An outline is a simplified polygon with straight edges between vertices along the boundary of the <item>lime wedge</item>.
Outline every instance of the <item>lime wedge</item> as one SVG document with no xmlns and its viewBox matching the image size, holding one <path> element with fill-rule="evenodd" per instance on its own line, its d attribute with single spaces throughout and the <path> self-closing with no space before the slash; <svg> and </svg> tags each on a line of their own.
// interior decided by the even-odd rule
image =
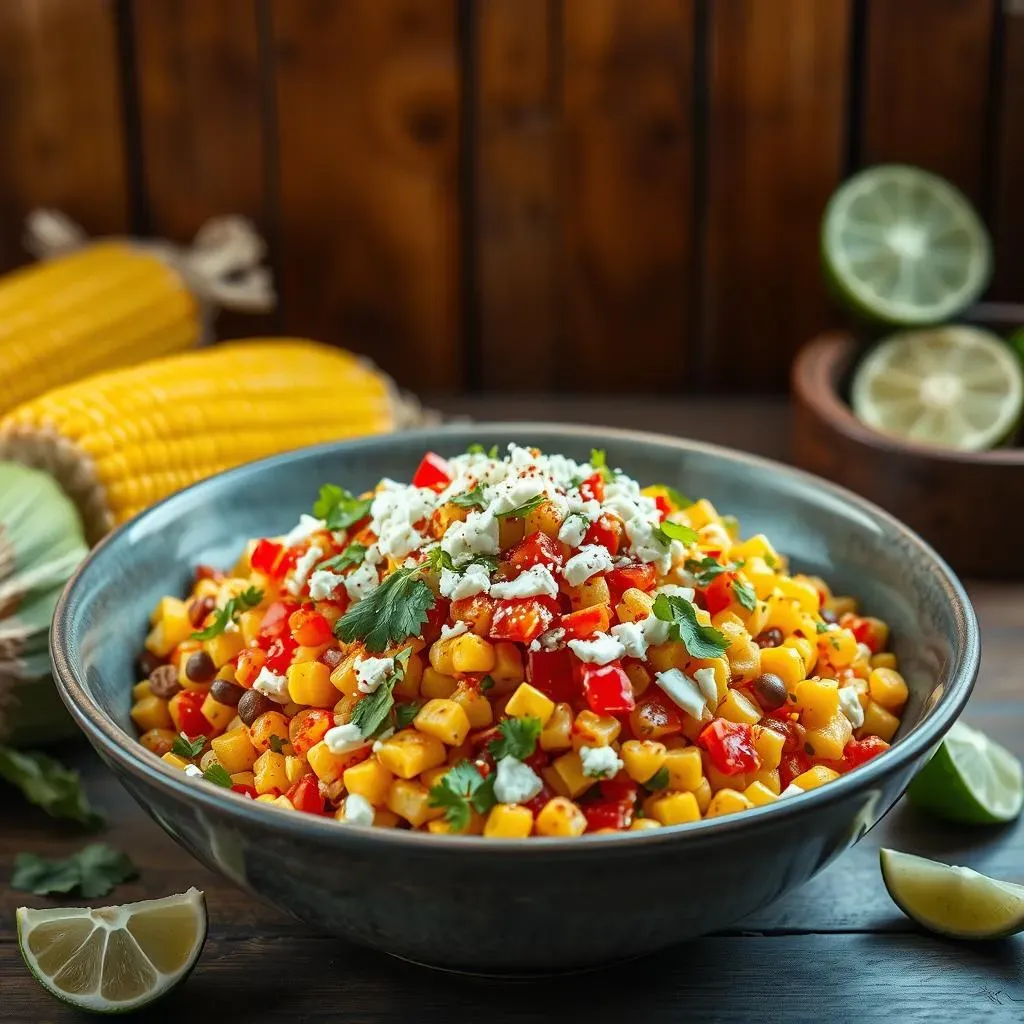
<svg viewBox="0 0 1024 1024">
<path fill-rule="evenodd" d="M 829 200 L 823 220 L 821 245 L 824 271 L 841 299 L 863 318 L 896 326 L 917 326 L 937 323 L 950 318 L 973 304 L 985 288 L 991 275 L 991 245 L 986 229 L 966 197 L 944 180 L 918 168 L 901 165 L 881 165 L 864 170 L 846 181 Z"/>
<path fill-rule="evenodd" d="M 993 448 L 1014 434 L 1024 402 L 1024 369 L 1007 344 L 995 335 L 971 326 L 949 326 L 891 335 L 870 352 L 857 368 L 850 393 L 853 411 L 868 427 L 915 442 L 962 450 L 978 451 Z"/>
<path fill-rule="evenodd" d="M 978 731 L 958 721 L 952 727 L 933 756 L 914 778 L 906 793 L 911 804 L 945 820 L 973 824 L 988 824 L 1008 822 L 1019 816 L 1024 804 L 1024 775 L 1020 761 L 1013 754 Z"/>
<path fill-rule="evenodd" d="M 27 966 L 39 982 L 55 996 L 76 1008 L 98 1013 L 119 1013 L 137 1009 L 155 1001 L 188 977 L 201 952 L 208 931 L 204 895 L 194 887 L 181 895 L 105 908 L 61 908 L 41 911 L 22 907 L 17 910 L 18 943 Z"/>
<path fill-rule="evenodd" d="M 906 915 L 924 927 L 940 934 L 963 939 L 992 939 L 1006 937 L 1024 929 L 1024 885 L 1000 881 L 965 867 L 953 866 L 885 848 L 879 851 L 883 879 L 890 896 Z"/>
</svg>

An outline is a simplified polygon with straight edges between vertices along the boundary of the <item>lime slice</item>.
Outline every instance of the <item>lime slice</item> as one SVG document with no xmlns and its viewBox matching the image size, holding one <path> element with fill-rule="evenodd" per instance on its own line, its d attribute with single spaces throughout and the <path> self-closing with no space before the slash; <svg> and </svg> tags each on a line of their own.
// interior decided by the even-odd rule
<svg viewBox="0 0 1024 1024">
<path fill-rule="evenodd" d="M 907 798 L 915 806 L 943 819 L 963 823 L 986 824 L 1009 822 L 1019 816 L 1024 804 L 1024 775 L 1020 761 L 1013 754 L 978 731 L 958 721 L 952 727 L 933 756 L 914 778 L 907 791 Z"/>
<path fill-rule="evenodd" d="M 181 895 L 105 908 L 62 908 L 36 911 L 22 906 L 17 912 L 19 947 L 28 967 L 39 982 L 55 996 L 77 1008 L 99 1013 L 115 1013 L 139 1009 L 164 995 L 187 977 L 201 953 L 208 929 L 204 895 L 194 887 Z"/>
<path fill-rule="evenodd" d="M 972 304 L 986 287 L 991 273 L 991 245 L 986 229 L 966 197 L 944 180 L 918 168 L 900 165 L 879 165 L 865 170 L 846 181 L 828 201 L 822 227 L 822 257 L 826 275 L 845 303 L 864 318 L 898 326 L 929 325 L 949 319 Z"/>
<path fill-rule="evenodd" d="M 924 927 L 940 934 L 963 939 L 992 939 L 1006 937 L 1024 929 L 1024 885 L 1000 881 L 965 867 L 953 866 L 885 848 L 879 851 L 883 879 L 890 896 L 905 914 Z"/>
<path fill-rule="evenodd" d="M 872 350 L 857 368 L 851 391 L 852 408 L 861 421 L 877 430 L 912 441 L 961 450 L 979 451 L 994 447 L 1014 434 L 1024 402 L 1024 369 L 1006 343 L 992 333 L 968 326 L 950 326 L 891 335 Z"/>
</svg>

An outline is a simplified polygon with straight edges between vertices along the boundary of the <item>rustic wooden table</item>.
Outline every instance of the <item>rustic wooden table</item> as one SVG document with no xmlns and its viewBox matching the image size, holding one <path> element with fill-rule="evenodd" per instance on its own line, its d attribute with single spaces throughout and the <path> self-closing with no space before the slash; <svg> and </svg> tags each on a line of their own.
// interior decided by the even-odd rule
<svg viewBox="0 0 1024 1024">
<path fill-rule="evenodd" d="M 94 800 L 108 811 L 112 823 L 103 839 L 129 852 L 141 869 L 141 879 L 116 891 L 118 901 L 155 897 L 199 885 L 207 893 L 212 927 L 205 953 L 188 984 L 142 1017 L 148 1021 L 346 1021 L 417 1022 L 567 1020 L 584 1013 L 589 1021 L 799 1021 L 811 1024 L 882 1021 L 1024 1021 L 1024 942 L 1018 939 L 995 944 L 950 943 L 920 932 L 888 899 L 877 868 L 877 848 L 886 845 L 972 866 L 1004 878 L 1024 881 L 1024 821 L 1005 828 L 960 830 L 928 821 L 900 802 L 865 840 L 803 888 L 725 932 L 609 972 L 540 981 L 494 982 L 432 972 L 316 934 L 223 882 L 184 853 L 130 800 L 83 743 L 74 743 L 59 753 L 82 771 Z M 445 409 L 482 418 L 553 418 L 656 429 L 730 444 L 784 459 L 787 449 L 787 411 L 780 402 L 606 401 L 474 400 L 444 402 Z M 14 855 L 28 849 L 50 856 L 67 855 L 83 838 L 27 807 L 5 791 L 0 811 L 0 1023 L 22 1024 L 80 1019 L 41 990 L 22 965 L 15 941 L 14 908 L 24 902 L 44 907 L 49 901 L 12 892 L 6 885 Z M 983 629 L 983 671 L 965 718 L 1024 757 L 1024 690 L 1017 670 L 1024 622 L 1024 583 L 1017 585 L 968 584 Z M 627 879 L 616 898 L 628 898 Z"/>
</svg>

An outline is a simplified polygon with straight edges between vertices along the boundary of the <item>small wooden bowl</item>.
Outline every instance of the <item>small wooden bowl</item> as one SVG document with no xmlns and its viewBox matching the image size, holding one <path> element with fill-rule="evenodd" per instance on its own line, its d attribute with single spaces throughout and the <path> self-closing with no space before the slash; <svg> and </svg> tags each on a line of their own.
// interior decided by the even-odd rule
<svg viewBox="0 0 1024 1024">
<path fill-rule="evenodd" d="M 963 576 L 997 579 L 1024 579 L 1024 544 L 1017 534 L 1024 517 L 1024 448 L 1009 448 L 983 452 L 957 452 L 931 446 L 911 444 L 875 431 L 858 421 L 843 397 L 845 382 L 858 351 L 852 336 L 838 333 L 818 337 L 799 353 L 793 367 L 792 382 L 795 405 L 794 457 L 803 468 L 840 484 L 882 506 L 918 532 Z"/>
</svg>

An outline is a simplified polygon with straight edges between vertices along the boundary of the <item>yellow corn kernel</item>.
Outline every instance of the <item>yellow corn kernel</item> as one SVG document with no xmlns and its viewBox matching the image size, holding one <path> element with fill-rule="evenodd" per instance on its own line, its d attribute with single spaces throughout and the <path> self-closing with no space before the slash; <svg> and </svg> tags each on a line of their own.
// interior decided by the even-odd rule
<svg viewBox="0 0 1024 1024">
<path fill-rule="evenodd" d="M 468 823 L 464 829 L 458 829 L 442 818 L 437 818 L 429 821 L 426 827 L 427 831 L 433 834 L 483 835 L 484 829 L 484 817 L 474 809 L 471 809 Z"/>
<path fill-rule="evenodd" d="M 703 772 L 710 785 L 712 792 L 717 792 L 722 789 L 732 789 L 741 790 L 745 788 L 753 778 L 753 773 L 727 774 L 719 771 L 711 760 L 706 750 L 700 750 Z"/>
<path fill-rule="evenodd" d="M 891 741 L 900 724 L 899 718 L 883 707 L 876 701 L 869 699 L 864 710 L 864 724 L 858 732 L 861 737 L 871 735 L 875 735 L 886 741 Z"/>
<path fill-rule="evenodd" d="M 331 707 L 337 700 L 338 691 L 331 681 L 331 670 L 319 661 L 308 661 L 291 665 L 287 671 L 288 692 L 291 700 L 300 705 L 321 708 Z"/>
<path fill-rule="evenodd" d="M 700 500 L 686 508 L 678 518 L 684 521 L 697 531 L 710 524 L 721 524 L 721 517 L 711 502 L 705 498 Z"/>
<path fill-rule="evenodd" d="M 251 770 L 258 756 L 258 752 L 251 742 L 247 727 L 241 726 L 213 739 L 211 745 L 219 763 L 231 774 Z"/>
<path fill-rule="evenodd" d="M 458 686 L 458 682 L 454 677 L 440 673 L 431 666 L 424 668 L 420 684 L 420 695 L 426 699 L 445 698 L 450 698 Z"/>
<path fill-rule="evenodd" d="M 670 641 L 666 643 L 650 647 L 647 653 L 647 658 L 655 672 L 662 672 L 669 671 L 674 668 L 684 670 L 691 659 L 685 645 L 678 641 Z"/>
<path fill-rule="evenodd" d="M 432 644 L 429 653 L 430 667 L 436 672 L 450 676 L 455 672 L 453 652 L 453 647 L 456 637 L 447 637 L 436 641 Z"/>
<path fill-rule="evenodd" d="M 285 768 L 290 786 L 297 782 L 308 773 L 308 766 L 305 758 L 291 754 L 286 756 L 285 761 Z"/>
<path fill-rule="evenodd" d="M 468 674 L 488 674 L 493 669 L 496 661 L 494 647 L 489 641 L 473 633 L 466 633 L 454 638 L 451 651 L 454 672 Z"/>
<path fill-rule="evenodd" d="M 278 792 L 283 792 L 289 788 L 290 784 L 287 773 L 285 755 L 276 753 L 268 750 L 259 756 L 253 764 L 254 785 L 258 793 L 262 794 Z"/>
<path fill-rule="evenodd" d="M 179 770 L 183 771 L 187 764 L 190 763 L 179 756 L 169 751 L 160 756 L 162 760 L 171 766 Z"/>
<path fill-rule="evenodd" d="M 526 532 L 525 519 L 504 517 L 499 522 L 499 549 L 507 550 L 523 540 Z"/>
<path fill-rule="evenodd" d="M 145 731 L 152 729 L 169 729 L 173 726 L 179 732 L 178 723 L 172 720 L 172 714 L 169 709 L 168 701 L 151 694 L 133 704 L 130 714 L 133 721 L 140 730 Z"/>
<path fill-rule="evenodd" d="M 798 786 L 802 791 L 807 791 L 832 781 L 839 777 L 839 773 L 834 770 L 823 765 L 813 765 L 812 767 L 792 780 L 792 784 Z"/>
<path fill-rule="evenodd" d="M 843 751 L 852 736 L 852 726 L 842 711 L 837 710 L 833 717 L 824 726 L 814 729 L 808 729 L 805 734 L 805 742 L 814 753 L 810 756 L 830 760 L 839 760 L 843 755 Z"/>
<path fill-rule="evenodd" d="M 781 785 L 779 772 L 778 768 L 770 769 L 763 768 L 754 775 L 753 781 L 762 785 L 774 794 L 779 795 L 781 792 Z"/>
<path fill-rule="evenodd" d="M 424 667 L 423 657 L 417 653 L 412 653 L 408 659 L 404 669 L 394 687 L 393 692 L 397 700 L 413 701 L 419 696 Z"/>
<path fill-rule="evenodd" d="M 710 659 L 692 659 L 686 671 L 691 677 L 698 671 L 705 668 L 713 669 L 718 702 L 724 697 L 729 689 L 730 665 L 725 657 Z"/>
<path fill-rule="evenodd" d="M 648 782 L 659 770 L 665 762 L 668 751 L 664 744 L 649 740 L 629 740 L 622 744 L 620 755 L 627 773 L 632 780 L 641 783 Z"/>
<path fill-rule="evenodd" d="M 569 594 L 573 610 L 580 610 L 599 605 L 611 605 L 611 593 L 603 576 L 595 576 L 580 585 L 569 590 Z"/>
<path fill-rule="evenodd" d="M 781 564 L 781 559 L 777 552 L 764 534 L 758 534 L 745 541 L 733 546 L 731 553 L 731 559 L 748 561 L 753 558 L 761 558 L 769 565 L 773 563 L 777 565 Z"/>
<path fill-rule="evenodd" d="M 783 646 L 795 649 L 801 656 L 805 676 L 809 676 L 816 663 L 818 654 L 816 645 L 812 644 L 805 636 L 791 636 L 784 639 Z"/>
<path fill-rule="evenodd" d="M 636 661 L 630 661 L 623 666 L 625 672 L 630 681 L 634 697 L 639 697 L 647 690 L 653 680 L 653 676 L 644 665 Z"/>
<path fill-rule="evenodd" d="M 478 729 L 486 727 L 493 722 L 493 713 L 491 705 L 485 696 L 474 688 L 460 686 L 452 695 L 450 699 L 464 709 L 471 729 Z"/>
<path fill-rule="evenodd" d="M 491 838 L 524 838 L 529 836 L 533 828 L 534 815 L 529 808 L 519 805 L 506 805 L 498 804 L 489 812 L 483 832 L 483 836 Z"/>
<path fill-rule="evenodd" d="M 168 657 L 179 644 L 190 639 L 194 630 L 189 615 L 188 606 L 185 602 L 173 597 L 163 597 L 157 607 L 154 629 L 147 638 L 145 645 L 148 650 L 162 658 Z"/>
<path fill-rule="evenodd" d="M 214 727 L 217 732 L 222 732 L 231 720 L 235 717 L 236 711 L 234 707 L 217 702 L 208 694 L 204 699 L 201 709 L 203 715 Z"/>
<path fill-rule="evenodd" d="M 572 744 L 577 753 L 582 746 L 594 747 L 601 746 L 610 746 L 618 737 L 621 730 L 621 723 L 612 716 L 600 716 L 586 708 L 577 715 L 572 727 Z"/>
<path fill-rule="evenodd" d="M 809 729 L 820 729 L 830 722 L 839 709 L 838 684 L 835 679 L 812 679 L 799 682 L 795 689 L 797 703 L 801 709 L 801 723 Z"/>
<path fill-rule="evenodd" d="M 622 622 L 636 621 L 649 617 L 653 606 L 653 598 L 638 588 L 629 588 L 623 593 L 621 603 L 615 607 L 618 619 Z"/>
<path fill-rule="evenodd" d="M 256 797 L 256 802 L 273 803 L 277 801 L 278 797 L 272 793 L 261 794 Z"/>
<path fill-rule="evenodd" d="M 148 679 L 135 684 L 132 690 L 132 699 L 136 702 L 153 694 L 152 693 Z"/>
<path fill-rule="evenodd" d="M 452 502 L 447 502 L 435 511 L 432 525 L 435 537 L 441 538 L 449 527 L 456 522 L 466 522 L 470 510 L 462 507 Z"/>
<path fill-rule="evenodd" d="M 419 780 L 428 790 L 439 784 L 445 775 L 447 775 L 452 765 L 446 764 L 429 769 L 425 771 L 419 776 Z"/>
<path fill-rule="evenodd" d="M 776 589 L 766 600 L 766 612 L 763 629 L 778 628 L 786 635 L 791 635 L 802 626 L 803 619 L 799 605 L 794 601 L 781 597 Z"/>
<path fill-rule="evenodd" d="M 558 703 L 554 707 L 541 733 L 539 741 L 541 748 L 545 751 L 552 751 L 565 750 L 572 746 L 571 731 L 573 720 L 573 714 L 571 706 L 566 703 Z"/>
<path fill-rule="evenodd" d="M 870 665 L 872 669 L 889 669 L 896 670 L 898 667 L 898 661 L 896 655 L 891 652 L 880 652 L 871 658 Z"/>
<path fill-rule="evenodd" d="M 530 717 L 538 718 L 543 726 L 549 721 L 555 709 L 555 704 L 543 693 L 524 681 L 519 686 L 509 700 L 506 706 L 506 714 L 511 717 L 521 718 Z"/>
<path fill-rule="evenodd" d="M 342 778 L 347 792 L 363 797 L 376 807 L 380 807 L 385 804 L 390 787 L 394 779 L 393 774 L 375 759 L 372 757 L 344 770 Z"/>
<path fill-rule="evenodd" d="M 205 648 L 217 668 L 231 661 L 244 649 L 245 643 L 243 636 L 240 630 L 235 629 L 226 631 L 205 642 Z"/>
<path fill-rule="evenodd" d="M 716 715 L 732 722 L 752 725 L 758 722 L 762 717 L 760 709 L 752 700 L 737 689 L 729 689 L 717 708 Z"/>
<path fill-rule="evenodd" d="M 754 744 L 762 769 L 777 769 L 781 761 L 784 747 L 785 739 L 781 733 L 766 727 L 758 727 L 753 730 Z"/>
<path fill-rule="evenodd" d="M 556 540 L 561 524 L 562 518 L 557 507 L 550 499 L 542 502 L 534 509 L 529 512 L 525 518 L 525 525 L 524 534 L 528 535 L 537 532 L 541 532 Z"/>
<path fill-rule="evenodd" d="M 413 723 L 416 730 L 429 736 L 435 737 L 448 746 L 458 746 L 465 742 L 471 728 L 471 724 L 464 708 L 453 699 L 431 699 L 419 711 Z"/>
<path fill-rule="evenodd" d="M 755 780 L 744 790 L 742 795 L 754 806 L 760 806 L 775 802 L 778 798 L 778 793 L 773 791 L 762 782 Z"/>
<path fill-rule="evenodd" d="M 268 711 L 254 720 L 249 729 L 250 740 L 258 752 L 264 752 L 271 748 L 271 744 L 280 748 L 281 753 L 291 753 L 288 728 L 289 722 L 281 712 L 275 711 Z M 273 736 L 277 736 L 277 742 L 271 740 Z"/>
<path fill-rule="evenodd" d="M 703 770 L 701 754 L 699 749 L 695 747 L 686 747 L 668 751 L 664 763 L 669 775 L 668 788 L 672 790 L 693 792 L 700 785 L 703 775 Z"/>
<path fill-rule="evenodd" d="M 435 736 L 427 734 L 413 728 L 407 728 L 396 733 L 381 744 L 377 751 L 377 759 L 392 773 L 402 779 L 409 780 L 429 769 L 446 763 L 447 756 L 443 742 Z"/>
<path fill-rule="evenodd" d="M 897 713 L 905 704 L 909 695 L 908 687 L 902 675 L 894 669 L 886 668 L 875 668 L 871 673 L 868 679 L 870 698 L 887 710 Z"/>
<path fill-rule="evenodd" d="M 429 807 L 429 790 L 419 782 L 398 778 L 393 781 L 387 793 L 386 806 L 388 810 L 409 822 L 414 827 L 421 827 L 429 821 L 440 817 L 445 813 L 442 807 Z"/>
<path fill-rule="evenodd" d="M 172 747 L 177 735 L 172 729 L 164 728 L 158 728 L 145 731 L 139 738 L 139 742 L 148 750 L 160 756 Z"/>
<path fill-rule="evenodd" d="M 580 757 L 576 751 L 569 751 L 554 760 L 550 766 L 552 779 L 557 781 L 554 787 L 562 795 L 574 798 L 580 795 L 596 783 L 597 779 L 584 774 Z"/>
<path fill-rule="evenodd" d="M 652 818 L 644 817 L 642 818 L 636 818 L 629 827 L 629 831 L 639 831 L 653 829 L 662 827 L 661 823 Z"/>
<path fill-rule="evenodd" d="M 732 678 L 738 681 L 748 681 L 757 677 L 761 671 L 760 663 L 761 649 L 740 624 L 737 632 L 726 652 Z"/>
<path fill-rule="evenodd" d="M 329 785 L 341 779 L 345 770 L 352 763 L 352 753 L 340 755 L 333 753 L 324 742 L 320 741 L 308 750 L 306 754 L 307 763 L 319 780 Z"/>
<path fill-rule="evenodd" d="M 537 834 L 545 836 L 579 836 L 586 830 L 587 821 L 583 813 L 575 803 L 563 796 L 551 798 L 537 816 L 535 826 Z"/>
<path fill-rule="evenodd" d="M 670 792 L 655 796 L 649 805 L 649 816 L 663 825 L 674 825 L 700 820 L 701 814 L 696 797 L 692 792 Z"/>
<path fill-rule="evenodd" d="M 376 807 L 372 824 L 374 827 L 387 828 L 397 828 L 401 820 L 398 815 L 385 807 Z"/>
<path fill-rule="evenodd" d="M 858 655 L 858 644 L 852 632 L 847 629 L 839 629 L 826 631 L 818 636 L 819 651 L 825 655 L 832 666 L 838 670 L 850 666 Z"/>
<path fill-rule="evenodd" d="M 716 792 L 712 798 L 706 813 L 704 817 L 711 818 L 752 808 L 754 804 L 744 793 L 730 788 L 725 788 Z"/>
<path fill-rule="evenodd" d="M 705 814 L 712 798 L 712 791 L 710 783 L 707 778 L 703 778 L 698 786 L 692 792 L 697 801 L 701 814 Z"/>
<path fill-rule="evenodd" d="M 509 682 L 519 682 L 523 680 L 524 674 L 522 657 L 518 648 L 514 643 L 507 641 L 499 641 L 493 645 L 494 651 L 494 664 L 489 673 L 496 683 Z"/>
<path fill-rule="evenodd" d="M 816 588 L 806 578 L 796 577 L 792 578 L 780 577 L 777 583 L 777 588 L 782 596 L 797 603 L 803 613 L 811 615 L 817 615 L 820 609 L 820 597 Z"/>
<path fill-rule="evenodd" d="M 239 785 L 254 786 L 255 778 L 253 771 L 243 771 L 241 772 L 231 773 L 230 777 L 233 785 Z"/>
</svg>

